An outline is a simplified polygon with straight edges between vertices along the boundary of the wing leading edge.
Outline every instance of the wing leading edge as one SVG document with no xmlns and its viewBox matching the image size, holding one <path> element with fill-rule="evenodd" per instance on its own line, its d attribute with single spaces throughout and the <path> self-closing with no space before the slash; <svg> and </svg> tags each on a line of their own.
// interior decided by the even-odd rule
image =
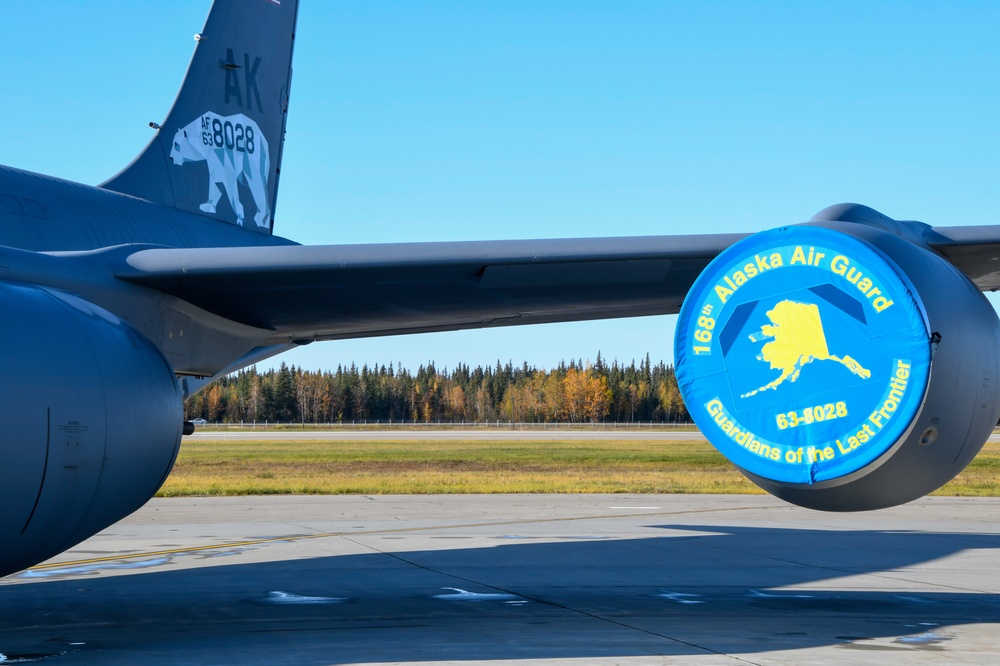
<svg viewBox="0 0 1000 666">
<path fill-rule="evenodd" d="M 179 249 L 147 249 L 131 254 L 116 272 L 118 278 L 171 294 L 227 319 L 274 331 L 270 344 L 606 318 L 676 313 L 691 283 L 714 257 L 743 234 L 608 238 L 313 246 Z"/>
</svg>

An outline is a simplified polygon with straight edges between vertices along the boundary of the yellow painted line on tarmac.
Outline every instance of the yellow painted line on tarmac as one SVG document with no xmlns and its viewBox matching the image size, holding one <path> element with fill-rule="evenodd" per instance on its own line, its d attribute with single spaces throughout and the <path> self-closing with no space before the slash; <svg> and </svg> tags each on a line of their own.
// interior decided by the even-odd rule
<svg viewBox="0 0 1000 666">
<path fill-rule="evenodd" d="M 52 562 L 37 565 L 24 570 L 30 572 L 43 572 L 47 570 L 76 567 L 112 562 L 117 562 L 209 551 L 244 548 L 276 543 L 351 536 L 408 533 L 434 530 L 479 528 L 517 525 L 595 520 L 697 514 L 753 510 L 761 507 L 735 507 L 731 508 L 701 509 L 678 511 L 667 511 L 583 516 L 540 519 L 529 519 L 403 528 L 349 531 L 275 537 L 153 551 L 149 551 L 75 560 Z"/>
</svg>

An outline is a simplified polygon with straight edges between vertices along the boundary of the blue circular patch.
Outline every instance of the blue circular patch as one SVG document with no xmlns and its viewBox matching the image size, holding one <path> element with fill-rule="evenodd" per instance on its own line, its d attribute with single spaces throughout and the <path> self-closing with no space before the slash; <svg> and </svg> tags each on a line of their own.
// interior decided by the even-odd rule
<svg viewBox="0 0 1000 666">
<path fill-rule="evenodd" d="M 701 273 L 685 300 L 678 319 L 675 341 L 676 377 L 690 414 L 709 441 L 735 464 L 749 472 L 774 481 L 809 484 L 850 474 L 877 459 L 904 434 L 922 403 L 930 370 L 930 341 L 924 311 L 904 275 L 881 252 L 857 238 L 825 228 L 802 226 L 782 228 L 756 234 L 728 248 Z"/>
</svg>

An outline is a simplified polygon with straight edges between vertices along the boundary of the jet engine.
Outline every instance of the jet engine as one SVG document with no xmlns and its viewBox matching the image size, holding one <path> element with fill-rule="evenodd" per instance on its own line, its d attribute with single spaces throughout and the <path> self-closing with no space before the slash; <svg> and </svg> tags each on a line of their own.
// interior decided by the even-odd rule
<svg viewBox="0 0 1000 666">
<path fill-rule="evenodd" d="M 678 381 L 688 409 L 706 437 L 757 485 L 782 499 L 813 509 L 844 511 L 876 509 L 901 504 L 934 491 L 962 471 L 982 447 L 1000 417 L 1000 325 L 994 310 L 973 283 L 949 262 L 918 242 L 884 229 L 869 220 L 820 222 L 765 231 L 740 241 L 718 256 L 699 277 L 684 303 L 677 323 L 675 355 Z"/>
<path fill-rule="evenodd" d="M 183 419 L 181 394 L 171 367 L 150 341 L 118 317 L 80 298 L 55 290 L 0 282 L 0 346 L 3 350 L 3 386 L 0 390 L 0 418 L 5 427 L 0 443 L 0 542 L 0 575 L 11 573 L 55 555 L 138 509 L 157 491 L 173 465 L 182 435 Z"/>
</svg>

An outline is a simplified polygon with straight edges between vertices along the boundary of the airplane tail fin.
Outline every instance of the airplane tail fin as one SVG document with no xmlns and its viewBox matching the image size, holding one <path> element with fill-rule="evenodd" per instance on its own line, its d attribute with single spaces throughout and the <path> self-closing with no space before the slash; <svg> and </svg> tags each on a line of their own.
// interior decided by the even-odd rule
<svg viewBox="0 0 1000 666">
<path fill-rule="evenodd" d="M 188 71 L 173 105 L 162 125 L 150 124 L 156 131 L 155 137 L 131 164 L 106 182 L 101 187 L 242 226 L 261 233 L 272 234 L 273 221 L 291 80 L 291 65 L 298 0 L 214 0 L 203 31 L 195 37 L 197 43 Z"/>
</svg>

